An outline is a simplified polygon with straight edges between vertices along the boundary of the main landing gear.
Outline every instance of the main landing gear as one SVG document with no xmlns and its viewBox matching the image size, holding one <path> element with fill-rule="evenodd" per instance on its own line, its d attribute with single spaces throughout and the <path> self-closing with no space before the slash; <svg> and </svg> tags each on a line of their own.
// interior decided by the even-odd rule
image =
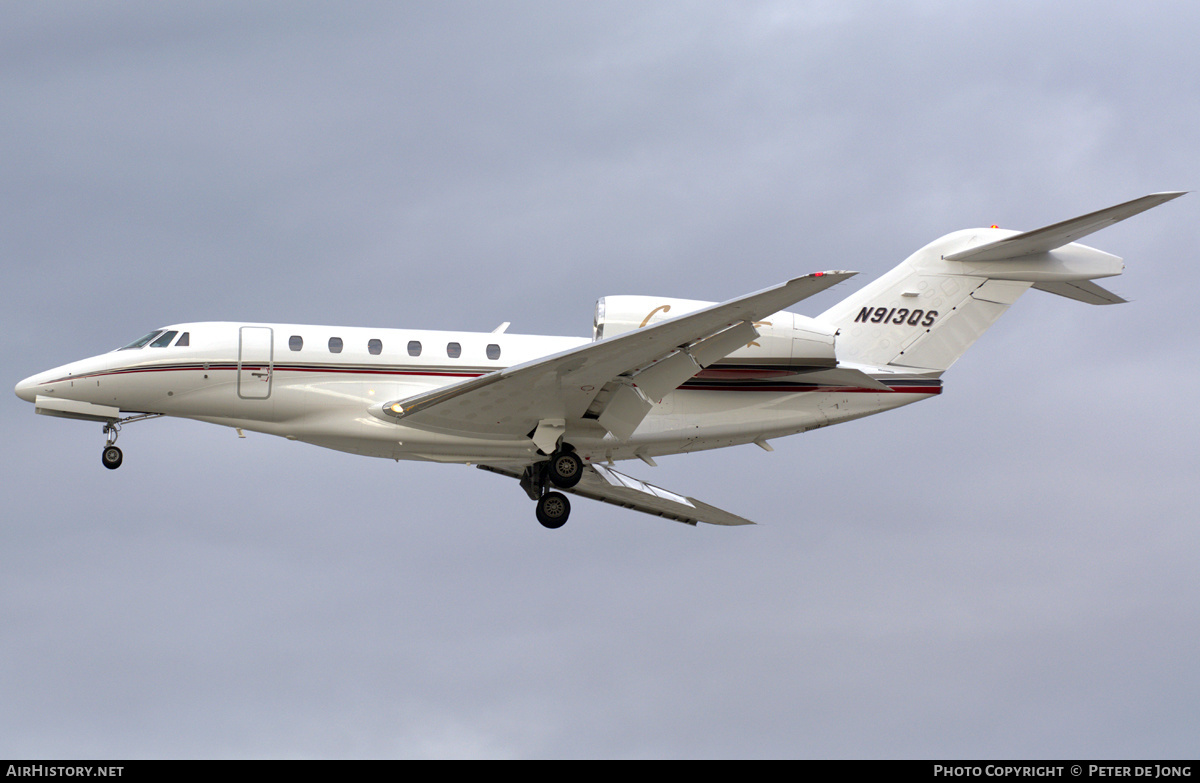
<svg viewBox="0 0 1200 783">
<path fill-rule="evenodd" d="M 120 467 L 123 461 L 123 451 L 115 445 L 122 425 L 130 422 L 160 417 L 163 414 L 139 414 L 121 419 L 113 419 L 106 422 L 103 428 L 103 432 L 106 436 L 106 444 L 102 451 L 102 464 L 111 471 Z"/>
<path fill-rule="evenodd" d="M 527 467 L 520 483 L 529 496 L 536 501 L 536 517 L 543 526 L 550 529 L 556 529 L 564 525 L 569 516 L 571 507 L 568 498 L 562 493 L 550 490 L 551 485 L 564 489 L 576 486 L 583 477 L 584 465 L 582 460 L 567 443 L 550 456 L 549 461 L 538 463 Z"/>
<path fill-rule="evenodd" d="M 567 497 L 561 493 L 551 491 L 544 494 L 537 500 L 536 511 L 536 517 L 543 526 L 549 529 L 556 529 L 564 525 L 570 515 L 570 503 Z"/>
<path fill-rule="evenodd" d="M 558 487 L 568 489 L 578 484 L 582 477 L 584 467 L 581 459 L 569 446 L 565 446 L 551 455 L 547 470 L 549 480 Z"/>
</svg>

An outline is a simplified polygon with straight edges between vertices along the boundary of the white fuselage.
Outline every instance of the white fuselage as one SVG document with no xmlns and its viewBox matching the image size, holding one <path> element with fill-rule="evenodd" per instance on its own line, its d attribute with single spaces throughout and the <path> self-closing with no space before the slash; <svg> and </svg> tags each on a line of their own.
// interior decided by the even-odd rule
<svg viewBox="0 0 1200 783">
<path fill-rule="evenodd" d="M 221 322 L 173 324 L 158 333 L 175 332 L 175 336 L 81 360 L 28 378 L 16 388 L 22 399 L 70 400 L 118 409 L 123 413 L 153 413 L 192 419 L 279 436 L 352 453 L 386 458 L 460 462 L 529 461 L 536 449 L 529 437 L 490 438 L 463 436 L 417 428 L 371 414 L 372 407 L 590 343 L 587 338 L 511 334 Z M 805 375 L 741 365 L 731 356 L 662 398 L 627 441 L 618 441 L 592 421 L 569 422 L 565 439 L 588 460 L 618 460 L 716 448 L 780 437 L 902 406 L 941 392 L 939 380 L 889 384 L 891 392 L 805 380 Z"/>
<path fill-rule="evenodd" d="M 483 333 L 223 322 L 185 323 L 159 329 L 120 349 L 21 380 L 15 392 L 45 415 L 104 422 L 103 466 L 118 469 L 124 457 L 115 442 L 121 425 L 148 416 L 176 416 L 275 435 L 346 452 L 384 458 L 466 463 L 518 480 L 544 526 L 557 529 L 571 512 L 564 492 L 691 524 L 744 525 L 751 520 L 624 474 L 603 463 L 639 458 L 653 465 L 653 457 L 752 443 L 770 451 L 768 440 L 897 408 L 942 392 L 941 375 L 1030 288 L 1089 304 L 1116 304 L 1125 300 L 1094 282 L 1123 272 L 1123 260 L 1075 240 L 1184 194 L 1170 192 L 1153 194 L 1027 232 L 985 228 L 956 231 L 926 245 L 883 276 L 812 318 L 786 309 L 851 278 L 856 273 L 837 269 L 811 273 L 718 303 L 640 295 L 604 296 L 593 314 L 593 339 L 507 334 L 504 329 Z"/>
</svg>

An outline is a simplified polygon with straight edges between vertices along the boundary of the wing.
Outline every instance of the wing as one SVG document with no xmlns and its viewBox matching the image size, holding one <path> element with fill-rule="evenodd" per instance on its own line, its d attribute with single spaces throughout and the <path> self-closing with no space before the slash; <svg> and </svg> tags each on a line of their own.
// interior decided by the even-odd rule
<svg viewBox="0 0 1200 783">
<path fill-rule="evenodd" d="M 712 363 L 758 336 L 752 323 L 855 275 L 841 271 L 816 273 L 620 335 L 401 400 L 375 405 L 370 411 L 377 416 L 426 429 L 495 437 L 530 435 L 548 454 L 566 422 L 590 417 L 621 440 L 627 439 L 655 401 Z"/>
<path fill-rule="evenodd" d="M 567 489 L 555 487 L 555 491 L 565 492 L 692 525 L 702 522 L 710 524 L 731 526 L 756 524 L 751 521 L 705 503 L 647 483 L 623 474 L 603 465 L 593 463 L 585 466 L 583 477 L 575 487 Z M 482 465 L 478 468 L 520 480 L 522 470 L 503 465 Z"/>
</svg>

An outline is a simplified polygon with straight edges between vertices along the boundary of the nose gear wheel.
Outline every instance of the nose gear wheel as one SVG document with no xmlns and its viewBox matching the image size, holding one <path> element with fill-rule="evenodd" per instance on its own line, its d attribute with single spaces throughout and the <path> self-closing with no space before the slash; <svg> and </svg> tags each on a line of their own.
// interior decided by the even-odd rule
<svg viewBox="0 0 1200 783">
<path fill-rule="evenodd" d="M 109 469 L 114 470 L 122 465 L 123 457 L 122 449 L 114 445 L 107 445 L 102 451 L 102 464 Z"/>
</svg>

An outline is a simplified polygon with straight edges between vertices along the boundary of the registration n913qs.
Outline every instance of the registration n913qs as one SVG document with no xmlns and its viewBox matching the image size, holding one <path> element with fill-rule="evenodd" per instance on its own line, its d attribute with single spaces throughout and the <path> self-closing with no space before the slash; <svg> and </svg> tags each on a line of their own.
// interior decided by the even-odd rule
<svg viewBox="0 0 1200 783">
<path fill-rule="evenodd" d="M 720 303 L 648 296 L 608 296 L 597 301 L 591 339 L 510 334 L 506 323 L 489 333 L 264 323 L 196 322 L 160 327 L 116 350 L 33 375 L 17 384 L 16 393 L 42 414 L 100 422 L 106 437 L 101 463 L 112 470 L 123 463 L 116 437 L 124 424 L 164 416 L 183 417 L 372 457 L 468 464 L 518 480 L 546 528 L 560 527 L 571 513 L 568 493 L 691 524 L 750 525 L 747 519 L 616 471 L 615 462 L 637 460 L 650 464 L 665 455 L 751 444 L 770 450 L 769 440 L 909 405 L 942 392 L 942 374 L 1029 288 L 1090 304 L 1113 304 L 1125 301 L 1093 281 L 1122 273 L 1123 260 L 1075 241 L 1093 232 L 1184 194 L 1166 191 L 1027 232 L 988 228 L 960 230 L 930 243 L 884 275 L 813 318 L 786 309 L 856 274 L 848 271 L 820 271 Z"/>
</svg>

